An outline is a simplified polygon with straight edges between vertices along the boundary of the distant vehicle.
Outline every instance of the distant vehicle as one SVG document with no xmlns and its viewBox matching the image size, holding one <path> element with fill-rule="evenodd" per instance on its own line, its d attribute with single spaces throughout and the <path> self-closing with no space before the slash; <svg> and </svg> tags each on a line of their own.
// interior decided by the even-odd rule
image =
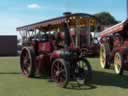
<svg viewBox="0 0 128 96">
<path fill-rule="evenodd" d="M 88 14 L 80 13 L 73 14 L 67 13 L 65 13 L 65 16 L 60 17 L 32 24 L 17 28 L 17 31 L 19 31 L 22 37 L 23 41 L 23 46 L 20 58 L 20 63 L 21 69 L 24 75 L 28 77 L 33 77 L 37 75 L 41 75 L 46 73 L 50 76 L 53 81 L 57 82 L 58 85 L 62 87 L 66 87 L 69 81 L 77 81 L 79 85 L 84 84 L 91 80 L 92 74 L 91 66 L 87 59 L 84 57 L 86 53 L 86 46 L 90 46 L 90 28 L 95 29 L 96 25 L 96 18 L 93 16 Z"/>
<path fill-rule="evenodd" d="M 123 74 L 123 71 L 128 69 L 128 20 L 127 20 L 125 21 L 124 21 L 120 23 L 109 28 L 108 28 L 102 32 L 101 32 L 100 36 L 101 38 L 100 42 L 101 40 L 100 49 L 100 63 L 102 68 L 110 68 L 111 65 L 115 66 L 114 67 L 114 71 L 115 69 L 116 74 Z"/>
</svg>

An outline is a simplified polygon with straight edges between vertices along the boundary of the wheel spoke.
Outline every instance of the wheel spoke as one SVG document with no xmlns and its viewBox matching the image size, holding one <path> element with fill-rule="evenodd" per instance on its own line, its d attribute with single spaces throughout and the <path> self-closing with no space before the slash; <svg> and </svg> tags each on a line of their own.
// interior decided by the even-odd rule
<svg viewBox="0 0 128 96">
<path fill-rule="evenodd" d="M 87 72 L 91 71 L 87 68 L 89 68 L 87 64 L 84 60 L 80 59 L 81 60 L 77 61 L 77 65 L 78 64 L 76 69 L 78 69 L 78 72 L 76 74 L 76 79 L 78 83 L 83 84 L 85 84 L 83 83 L 87 80 L 89 80 L 89 79 L 88 75 L 92 75 Z"/>
<path fill-rule="evenodd" d="M 22 64 L 23 71 L 25 74 L 29 74 L 30 70 L 30 58 L 27 51 L 24 51 L 22 56 L 23 60 L 22 59 L 23 63 L 22 62 L 23 66 Z"/>
<path fill-rule="evenodd" d="M 52 77 L 55 82 L 57 82 L 58 85 L 62 87 L 66 86 L 65 85 L 65 83 L 67 76 L 66 78 L 66 73 L 64 64 L 63 60 L 59 59 L 57 60 L 53 63 L 51 71 L 52 73 Z"/>
<path fill-rule="evenodd" d="M 122 74 L 122 59 L 121 54 L 117 52 L 115 55 L 114 59 L 114 63 L 115 71 L 117 74 Z"/>
</svg>

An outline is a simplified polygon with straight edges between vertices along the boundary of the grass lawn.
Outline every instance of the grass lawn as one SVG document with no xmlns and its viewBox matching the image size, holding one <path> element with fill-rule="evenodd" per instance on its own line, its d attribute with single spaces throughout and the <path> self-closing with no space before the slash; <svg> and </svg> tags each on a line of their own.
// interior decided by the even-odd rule
<svg viewBox="0 0 128 96">
<path fill-rule="evenodd" d="M 65 89 L 57 87 L 55 83 L 51 83 L 46 79 L 30 79 L 23 76 L 20 72 L 19 62 L 19 58 L 17 57 L 0 57 L 0 96 L 128 96 L 128 77 L 127 73 L 123 76 L 117 76 L 112 69 L 108 70 L 104 70 L 100 68 L 99 62 L 97 58 L 93 59 L 89 59 L 93 69 L 93 78 L 92 82 L 91 87 L 87 86 L 82 87 L 81 89 L 77 88 L 71 88 Z"/>
</svg>

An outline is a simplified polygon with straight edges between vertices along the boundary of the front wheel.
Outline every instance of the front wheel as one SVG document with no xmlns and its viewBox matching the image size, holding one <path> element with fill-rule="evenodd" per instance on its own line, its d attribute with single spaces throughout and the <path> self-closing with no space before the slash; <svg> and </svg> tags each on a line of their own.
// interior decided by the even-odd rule
<svg viewBox="0 0 128 96">
<path fill-rule="evenodd" d="M 87 59 L 81 58 L 77 61 L 76 65 L 77 63 L 77 66 L 75 70 L 76 75 L 76 79 L 78 83 L 82 85 L 88 83 L 90 80 L 91 82 L 92 76 L 92 69 L 90 64 Z"/>
<path fill-rule="evenodd" d="M 123 59 L 122 55 L 118 52 L 117 52 L 114 57 L 114 69 L 116 74 L 122 75 L 123 73 Z"/>
<path fill-rule="evenodd" d="M 69 64 L 66 60 L 62 59 L 57 59 L 54 61 L 53 62 L 51 69 L 51 74 L 52 80 L 56 82 L 58 85 L 59 86 L 64 88 L 68 85 L 70 73 L 69 68 Z"/>
</svg>

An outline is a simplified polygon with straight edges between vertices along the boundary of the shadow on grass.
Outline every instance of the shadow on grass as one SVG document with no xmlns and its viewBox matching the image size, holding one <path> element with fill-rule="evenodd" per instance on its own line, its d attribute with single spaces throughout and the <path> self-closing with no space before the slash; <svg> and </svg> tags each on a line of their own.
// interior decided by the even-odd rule
<svg viewBox="0 0 128 96">
<path fill-rule="evenodd" d="M 47 75 L 43 75 L 45 76 L 36 76 L 32 78 L 34 79 L 49 79 L 49 76 Z"/>
<path fill-rule="evenodd" d="M 88 84 L 83 86 L 70 85 L 70 84 L 69 82 L 70 87 L 69 85 L 66 89 L 77 90 L 88 90 L 95 89 L 99 86 L 97 85 L 104 86 L 110 86 L 124 88 L 128 88 L 128 76 L 121 76 L 114 73 L 104 72 L 97 71 L 93 71 L 93 81 L 92 79 L 91 83 Z M 41 79 L 39 80 L 43 79 L 47 79 L 49 82 L 49 76 L 45 75 L 46 76 L 40 76 L 42 77 L 38 76 L 33 78 L 35 79 Z"/>
<path fill-rule="evenodd" d="M 1 74 L 6 75 L 14 75 L 23 74 L 19 72 L 0 72 L 0 75 L 3 75 Z"/>
<path fill-rule="evenodd" d="M 99 86 L 97 85 L 104 86 L 108 86 L 117 87 L 124 88 L 128 88 L 128 76 L 123 75 L 123 76 L 115 74 L 116 73 L 110 73 L 97 71 L 93 71 L 93 79 L 90 84 L 82 86 L 83 87 L 75 86 L 76 87 L 71 86 L 66 88 L 66 89 L 79 90 L 88 90 L 95 89 Z"/>
<path fill-rule="evenodd" d="M 98 87 L 98 85 L 103 86 L 110 86 L 124 88 L 128 88 L 128 76 L 123 75 L 125 76 L 116 75 L 115 73 L 104 72 L 98 71 L 93 71 L 93 79 L 91 83 L 87 85 L 79 87 L 80 86 L 74 86 L 76 85 L 68 87 L 65 89 L 80 90 L 89 90 L 94 89 Z M 1 74 L 6 75 L 20 75 L 23 73 L 17 72 L 0 72 L 0 75 L 3 75 Z M 49 80 L 49 76 L 45 75 L 46 76 L 37 77 L 39 76 L 32 78 L 34 79 L 38 79 L 42 80 L 40 79 L 45 79 Z"/>
<path fill-rule="evenodd" d="M 111 86 L 123 88 L 128 88 L 128 76 L 121 76 L 113 73 L 112 75 L 112 73 L 102 72 L 97 71 L 93 71 L 93 77 L 92 84 L 104 86 Z"/>
<path fill-rule="evenodd" d="M 88 85 L 78 86 L 71 86 L 71 85 L 66 88 L 66 89 L 77 90 L 89 90 L 97 88 L 97 87 L 91 84 L 86 84 Z"/>
</svg>

